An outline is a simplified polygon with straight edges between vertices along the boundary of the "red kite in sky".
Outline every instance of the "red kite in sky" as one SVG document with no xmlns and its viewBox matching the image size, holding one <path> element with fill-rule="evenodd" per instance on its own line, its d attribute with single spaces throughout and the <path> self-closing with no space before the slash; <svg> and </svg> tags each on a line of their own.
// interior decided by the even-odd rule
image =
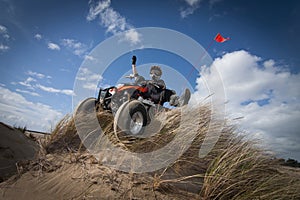
<svg viewBox="0 0 300 200">
<path fill-rule="evenodd" d="M 214 39 L 216 42 L 222 43 L 230 39 L 229 37 L 227 38 L 225 38 L 222 36 L 221 35 L 219 32 Z"/>
</svg>

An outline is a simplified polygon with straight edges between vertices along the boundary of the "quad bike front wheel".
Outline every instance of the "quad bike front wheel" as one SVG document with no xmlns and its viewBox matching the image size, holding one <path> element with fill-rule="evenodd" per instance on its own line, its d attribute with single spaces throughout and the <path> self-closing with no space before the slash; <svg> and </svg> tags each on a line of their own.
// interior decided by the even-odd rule
<svg viewBox="0 0 300 200">
<path fill-rule="evenodd" d="M 92 113 L 96 111 L 95 108 L 96 110 L 96 99 L 92 97 L 88 98 L 81 102 L 77 107 L 75 111 L 75 115 L 77 115 L 81 113 L 87 114 L 88 113 Z"/>
<path fill-rule="evenodd" d="M 114 123 L 114 131 L 117 138 L 120 138 L 121 135 L 137 136 L 142 134 L 144 130 L 147 123 L 147 112 L 145 107 L 141 102 L 136 100 L 131 100 L 133 101 L 128 101 L 122 104 L 116 113 Z"/>
</svg>

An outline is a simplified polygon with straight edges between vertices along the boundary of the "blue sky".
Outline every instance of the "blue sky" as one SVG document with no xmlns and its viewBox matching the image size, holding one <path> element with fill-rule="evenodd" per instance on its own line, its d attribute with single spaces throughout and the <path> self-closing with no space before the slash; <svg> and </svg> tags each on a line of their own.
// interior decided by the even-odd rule
<svg viewBox="0 0 300 200">
<path fill-rule="evenodd" d="M 49 131 L 60 118 L 73 111 L 72 98 L 75 94 L 73 89 L 75 80 L 83 79 L 82 75 L 88 76 L 86 88 L 88 90 L 100 84 L 105 85 L 115 84 L 123 74 L 130 70 L 130 59 L 133 54 L 138 55 L 138 65 L 144 66 L 142 73 L 147 76 L 147 63 L 156 63 L 170 67 L 179 72 L 188 79 L 195 93 L 193 100 L 204 98 L 205 94 L 201 78 L 196 72 L 187 77 L 192 67 L 187 61 L 173 54 L 161 50 L 139 49 L 121 56 L 112 63 L 110 68 L 102 75 L 89 71 L 81 65 L 94 59 L 90 53 L 102 42 L 122 32 L 131 30 L 128 35 L 129 42 L 136 43 L 140 42 L 138 29 L 144 27 L 159 27 L 181 32 L 205 47 L 222 76 L 226 95 L 227 111 L 229 118 L 244 117 L 239 123 L 242 128 L 259 137 L 274 150 L 282 156 L 300 159 L 299 106 L 300 60 L 299 56 L 300 32 L 300 3 L 296 1 L 269 1 L 188 0 L 140 1 L 136 0 L 88 1 L 29 0 L 25 1 L 0 0 L 0 96 L 0 121 L 13 125 L 26 126 L 30 129 Z M 168 74 L 164 74 L 167 84 L 179 93 L 183 88 L 176 88 L 176 81 Z M 211 42 L 218 32 L 232 39 L 223 43 Z M 213 72 L 208 72 L 203 69 L 199 71 L 209 79 L 214 76 Z M 183 45 L 178 41 L 178 46 Z"/>
</svg>

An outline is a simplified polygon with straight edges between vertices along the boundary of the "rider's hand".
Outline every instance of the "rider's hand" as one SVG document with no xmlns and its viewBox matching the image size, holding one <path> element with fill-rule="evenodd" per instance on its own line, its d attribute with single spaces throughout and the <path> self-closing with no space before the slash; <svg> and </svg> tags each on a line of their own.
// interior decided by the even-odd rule
<svg viewBox="0 0 300 200">
<path fill-rule="evenodd" d="M 135 78 L 136 77 L 132 74 L 130 74 L 129 77 L 131 79 Z"/>
<path fill-rule="evenodd" d="M 136 77 L 132 74 L 128 75 L 126 75 L 125 78 L 127 78 L 132 79 Z"/>
<path fill-rule="evenodd" d="M 135 65 L 136 64 L 136 60 L 137 60 L 136 56 L 133 56 L 132 59 L 132 64 Z"/>
</svg>

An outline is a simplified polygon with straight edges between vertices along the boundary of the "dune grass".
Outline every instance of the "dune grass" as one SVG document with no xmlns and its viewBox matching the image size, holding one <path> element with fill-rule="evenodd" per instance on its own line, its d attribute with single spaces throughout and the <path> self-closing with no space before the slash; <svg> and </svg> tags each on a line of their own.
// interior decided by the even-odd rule
<svg viewBox="0 0 300 200">
<path fill-rule="evenodd" d="M 280 172 L 281 166 L 278 162 L 278 160 L 273 158 L 262 150 L 258 149 L 254 143 L 250 141 L 245 141 L 243 137 L 230 135 L 227 133 L 222 137 L 226 137 L 224 141 L 216 147 L 217 155 L 210 163 L 206 171 L 203 184 L 200 195 L 203 199 L 300 199 L 300 193 L 298 190 L 300 187 L 300 181 L 299 177 L 294 177 L 287 173 Z"/>
<path fill-rule="evenodd" d="M 192 143 L 184 153 L 173 164 L 155 172 L 150 173 L 153 178 L 151 183 L 155 190 L 166 192 L 170 191 L 174 192 L 185 191 L 195 193 L 199 199 L 300 199 L 300 175 L 295 176 L 287 171 L 282 171 L 282 167 L 278 160 L 265 153 L 265 151 L 258 148 L 253 141 L 250 141 L 239 135 L 234 127 L 227 124 L 223 129 L 221 136 L 211 152 L 204 158 L 199 158 L 198 155 L 199 148 L 202 142 L 211 118 L 210 111 L 207 106 L 203 106 L 194 109 L 200 109 L 201 117 L 198 132 Z M 79 152 L 83 147 L 80 139 L 77 134 L 73 117 L 67 115 L 56 126 L 46 147 L 48 153 L 59 152 Z M 172 113 L 167 116 L 174 118 L 166 123 L 161 132 L 150 138 L 141 140 L 141 139 L 126 141 L 126 137 L 122 141 L 129 150 L 135 152 L 148 152 L 160 148 L 173 138 L 177 128 L 173 123 L 180 118 L 180 113 L 171 110 Z M 111 114 L 105 111 L 102 111 L 97 114 L 100 124 L 102 121 L 103 129 L 115 144 L 116 142 L 114 139 L 112 118 Z"/>
<path fill-rule="evenodd" d="M 16 126 L 16 124 L 13 128 L 20 131 L 20 132 L 25 133 L 27 131 L 27 127 L 25 126 Z"/>
</svg>

